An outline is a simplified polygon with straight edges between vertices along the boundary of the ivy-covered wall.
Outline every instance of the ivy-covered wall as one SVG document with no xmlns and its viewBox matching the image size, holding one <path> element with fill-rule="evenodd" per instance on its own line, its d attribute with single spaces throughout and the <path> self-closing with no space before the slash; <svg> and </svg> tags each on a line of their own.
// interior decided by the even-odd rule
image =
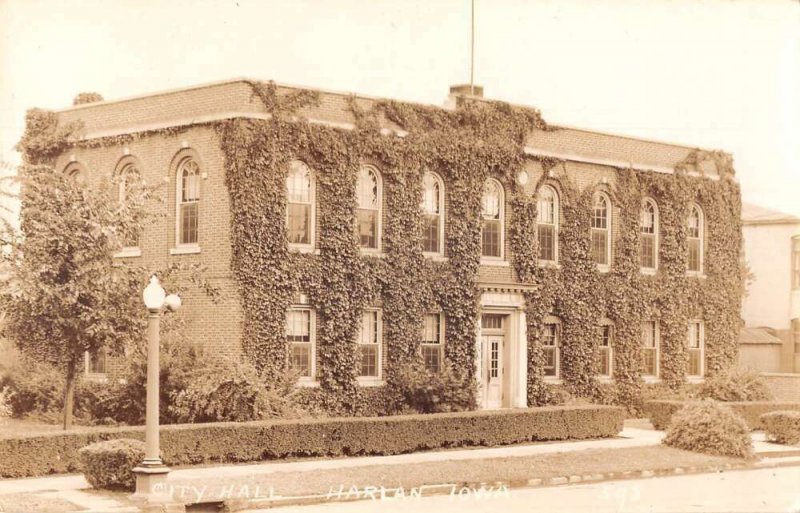
<svg viewBox="0 0 800 513">
<path fill-rule="evenodd" d="M 641 320 L 658 319 L 661 325 L 661 380 L 672 388 L 684 382 L 688 361 L 685 349 L 688 319 L 704 319 L 709 374 L 735 362 L 742 286 L 739 278 L 740 200 L 730 161 L 724 154 L 695 152 L 671 174 L 617 169 L 610 184 L 590 183 L 570 172 L 566 162 L 524 155 L 525 140 L 532 130 L 550 130 L 536 111 L 490 102 L 464 102 L 454 111 L 383 101 L 366 110 L 350 102 L 357 121 L 355 131 L 316 125 L 294 115 L 299 107 L 315 103 L 315 94 L 302 92 L 279 98 L 273 85 L 252 85 L 273 115 L 269 120 L 233 120 L 219 125 L 233 212 L 233 271 L 240 283 L 246 316 L 243 349 L 268 373 L 283 373 L 287 359 L 282 320 L 294 294 L 307 293 L 318 313 L 319 377 L 323 393 L 334 406 L 358 408 L 360 391 L 355 378 L 355 337 L 361 308 L 383 305 L 387 356 L 386 377 L 390 384 L 397 365 L 418 358 L 423 312 L 441 309 L 446 319 L 446 361 L 467 379 L 474 379 L 475 339 L 479 317 L 480 219 L 482 186 L 488 177 L 498 178 L 505 187 L 510 209 L 507 229 L 512 267 L 518 282 L 533 286 L 525 293 L 528 330 L 528 388 L 530 405 L 549 402 L 551 390 L 543 376 L 543 354 L 539 338 L 545 316 L 554 315 L 562 320 L 562 379 L 569 392 L 610 402 L 631 402 L 640 394 Z M 319 255 L 288 252 L 285 228 L 285 180 L 290 160 L 301 159 L 313 169 L 318 183 Z M 360 164 L 373 162 L 382 174 L 385 190 L 384 259 L 360 254 L 355 234 L 355 182 Z M 539 183 L 550 182 L 560 193 L 562 219 L 559 231 L 560 267 L 542 267 L 537 261 L 535 189 L 519 186 L 513 177 L 535 159 L 546 172 L 539 175 Z M 444 179 L 446 191 L 446 262 L 424 258 L 421 245 L 421 183 L 424 170 L 436 171 Z M 600 273 L 591 257 L 590 222 L 593 192 L 600 186 L 610 194 L 619 216 L 615 224 L 613 265 L 609 273 Z M 638 246 L 640 204 L 645 195 L 657 200 L 660 216 L 659 272 L 655 277 L 640 274 Z M 688 278 L 686 271 L 686 219 L 690 202 L 701 204 L 706 217 L 705 278 Z M 602 317 L 614 322 L 615 385 L 599 385 L 594 373 Z M 714 160 L 721 180 L 689 174 L 701 160 Z M 392 123 L 408 133 L 404 137 L 382 134 L 380 128 Z"/>
<path fill-rule="evenodd" d="M 237 284 L 243 313 L 242 350 L 269 378 L 282 374 L 289 363 L 284 328 L 286 310 L 298 293 L 306 293 L 316 311 L 319 395 L 329 409 L 344 413 L 359 413 L 368 399 L 356 380 L 356 335 L 362 307 L 382 306 L 386 349 L 385 379 L 391 384 L 399 365 L 419 357 L 423 312 L 441 310 L 445 316 L 445 354 L 447 363 L 466 380 L 474 380 L 475 342 L 479 319 L 480 233 L 481 192 L 486 179 L 493 176 L 503 184 L 507 197 L 508 260 L 517 283 L 525 284 L 528 343 L 528 398 L 531 405 L 550 402 L 552 389 L 544 378 L 540 335 L 545 316 L 556 315 L 562 322 L 562 379 L 568 391 L 604 402 L 634 403 L 640 394 L 640 323 L 647 318 L 661 321 L 661 379 L 673 389 L 683 382 L 688 362 L 685 347 L 688 319 L 704 320 L 709 374 L 735 362 L 742 290 L 739 249 L 741 244 L 740 197 L 729 156 L 696 150 L 671 173 L 608 168 L 611 178 L 603 183 L 568 162 L 525 154 L 526 139 L 532 132 L 552 130 L 536 111 L 496 102 L 462 101 L 454 111 L 382 100 L 367 107 L 353 99 L 349 107 L 357 122 L 352 130 L 310 122 L 299 114 L 318 102 L 317 93 L 299 90 L 281 95 L 273 84 L 250 83 L 254 96 L 271 116 L 267 119 L 240 118 L 206 123 L 215 127 L 224 158 L 224 171 L 230 208 L 231 271 Z M 318 253 L 291 253 L 287 245 L 285 180 L 290 160 L 301 159 L 313 170 L 317 185 Z M 383 257 L 361 254 L 354 231 L 356 174 L 362 163 L 373 163 L 381 172 L 384 189 Z M 47 112 L 29 118 L 29 130 L 20 145 L 30 160 L 51 158 L 72 146 L 97 147 L 180 133 L 185 126 L 104 139 L 68 140 L 72 130 L 58 127 Z M 422 256 L 420 199 L 423 171 L 435 171 L 444 179 L 446 199 L 446 260 L 438 261 Z M 560 195 L 559 267 L 539 266 L 536 233 L 536 189 L 547 181 Z M 591 258 L 590 223 L 592 195 L 599 187 L 610 195 L 615 210 L 612 271 L 601 274 Z M 657 201 L 660 217 L 659 271 L 654 277 L 640 274 L 638 247 L 640 204 L 645 194 Z M 686 272 L 686 215 L 693 200 L 703 208 L 706 224 L 704 278 L 689 278 Z M 614 384 L 599 384 L 593 373 L 602 317 L 614 322 Z M 713 162 L 720 180 L 689 173 Z M 517 185 L 517 172 L 537 168 L 529 186 Z M 403 136 L 383 133 L 388 125 L 404 132 Z"/>
</svg>

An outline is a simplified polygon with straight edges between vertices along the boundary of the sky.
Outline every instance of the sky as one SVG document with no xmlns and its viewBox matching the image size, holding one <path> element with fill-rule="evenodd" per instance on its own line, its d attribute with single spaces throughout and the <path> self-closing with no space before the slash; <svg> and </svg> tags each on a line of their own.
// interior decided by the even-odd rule
<svg viewBox="0 0 800 513">
<path fill-rule="evenodd" d="M 548 122 L 732 152 L 745 200 L 800 216 L 800 0 L 476 0 L 475 83 L 485 87 L 485 97 L 538 107 Z M 305 86 L 442 105 L 450 85 L 469 81 L 470 0 L 0 0 L 0 160 L 19 162 L 13 147 L 24 129 L 24 112 L 31 107 L 55 109 L 69 106 L 78 92 L 94 91 L 112 99 L 243 76 Z"/>
</svg>

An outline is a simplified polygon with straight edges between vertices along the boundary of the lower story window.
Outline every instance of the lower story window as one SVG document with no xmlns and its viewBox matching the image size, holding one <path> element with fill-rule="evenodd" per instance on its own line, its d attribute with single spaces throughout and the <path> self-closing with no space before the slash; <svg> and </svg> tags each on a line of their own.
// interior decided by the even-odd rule
<svg viewBox="0 0 800 513">
<path fill-rule="evenodd" d="M 544 375 L 548 377 L 558 377 L 559 373 L 560 345 L 558 324 L 554 323 L 546 323 L 543 328 L 542 337 L 542 343 L 545 360 L 544 367 Z"/>
<path fill-rule="evenodd" d="M 291 369 L 298 372 L 301 378 L 313 379 L 315 374 L 314 335 L 314 320 L 313 311 L 306 307 L 294 307 L 287 310 L 286 329 L 286 335 L 288 344 Z"/>
<path fill-rule="evenodd" d="M 85 354 L 85 374 L 98 375 L 106 374 L 107 370 L 106 368 L 107 358 L 106 351 L 103 347 L 95 351 L 87 351 Z"/>
<path fill-rule="evenodd" d="M 441 369 L 443 348 L 443 341 L 442 318 L 441 314 L 425 314 L 422 344 L 422 355 L 426 369 L 437 374 Z"/>
<path fill-rule="evenodd" d="M 641 372 L 643 376 L 650 377 L 657 377 L 659 364 L 659 330 L 657 321 L 646 321 L 642 323 L 641 343 L 642 341 L 642 361 Z"/>
<path fill-rule="evenodd" d="M 612 346 L 613 342 L 613 329 L 611 325 L 605 324 L 600 326 L 601 332 L 601 339 L 598 347 L 597 374 L 604 377 L 608 377 L 612 376 L 613 364 Z"/>
<path fill-rule="evenodd" d="M 702 321 L 691 321 L 688 326 L 687 345 L 687 350 L 689 359 L 688 366 L 688 375 L 694 377 L 702 377 L 704 374 L 703 362 L 704 350 L 704 327 Z"/>
<path fill-rule="evenodd" d="M 362 315 L 357 338 L 358 354 L 358 376 L 364 378 L 380 379 L 381 375 L 381 332 L 381 318 L 379 310 L 364 310 Z"/>
</svg>

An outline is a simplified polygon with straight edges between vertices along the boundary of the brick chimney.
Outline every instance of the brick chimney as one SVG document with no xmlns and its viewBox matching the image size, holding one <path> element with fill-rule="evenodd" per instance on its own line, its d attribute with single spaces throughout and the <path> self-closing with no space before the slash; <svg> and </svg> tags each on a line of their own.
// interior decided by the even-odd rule
<svg viewBox="0 0 800 513">
<path fill-rule="evenodd" d="M 474 98 L 483 98 L 484 89 L 483 86 L 466 84 L 450 85 L 450 91 L 446 101 L 445 102 L 445 107 L 449 109 L 455 109 L 459 97 Z"/>
</svg>

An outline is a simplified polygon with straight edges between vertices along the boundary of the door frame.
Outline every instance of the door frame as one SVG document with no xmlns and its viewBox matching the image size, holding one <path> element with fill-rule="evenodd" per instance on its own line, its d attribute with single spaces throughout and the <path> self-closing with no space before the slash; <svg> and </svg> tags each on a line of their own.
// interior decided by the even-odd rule
<svg viewBox="0 0 800 513">
<path fill-rule="evenodd" d="M 485 383 L 489 361 L 483 347 L 481 318 L 483 314 L 497 314 L 506 316 L 503 350 L 502 408 L 527 407 L 527 332 L 524 297 L 516 293 L 506 293 L 484 292 L 481 296 L 477 322 L 476 351 L 476 379 L 478 386 L 478 404 L 481 409 L 488 409 L 488 399 Z"/>
</svg>

